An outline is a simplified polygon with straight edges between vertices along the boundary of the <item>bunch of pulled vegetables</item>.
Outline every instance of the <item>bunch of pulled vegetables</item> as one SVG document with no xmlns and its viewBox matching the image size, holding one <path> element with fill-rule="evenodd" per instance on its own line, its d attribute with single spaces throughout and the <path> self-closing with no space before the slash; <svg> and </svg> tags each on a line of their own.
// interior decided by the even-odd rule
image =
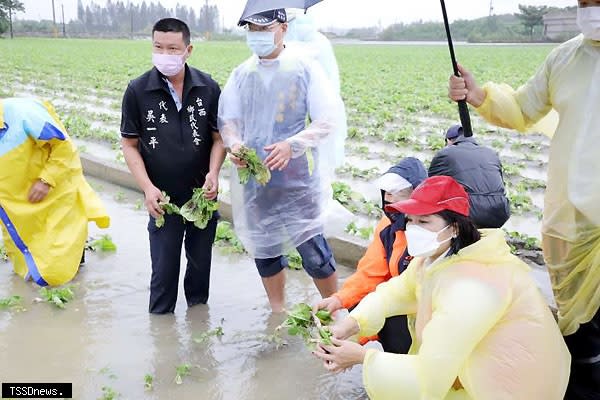
<svg viewBox="0 0 600 400">
<path fill-rule="evenodd" d="M 287 312 L 288 316 L 284 322 L 276 328 L 276 336 L 282 329 L 287 329 L 288 334 L 294 336 L 301 336 L 308 348 L 313 349 L 319 344 L 332 345 L 331 339 L 332 334 L 328 326 L 334 321 L 329 311 L 325 310 L 320 310 L 315 313 L 307 303 L 299 303 Z"/>
<path fill-rule="evenodd" d="M 218 208 L 218 202 L 214 200 L 208 200 L 205 196 L 205 190 L 202 188 L 194 188 L 192 196 L 181 208 L 170 202 L 170 197 L 163 191 L 162 193 L 165 201 L 158 202 L 160 206 L 168 215 L 176 214 L 181 215 L 185 221 L 192 222 L 198 229 L 205 229 L 213 214 Z M 159 228 L 163 226 L 165 222 L 164 215 L 160 215 L 155 221 L 156 226 Z"/>
</svg>

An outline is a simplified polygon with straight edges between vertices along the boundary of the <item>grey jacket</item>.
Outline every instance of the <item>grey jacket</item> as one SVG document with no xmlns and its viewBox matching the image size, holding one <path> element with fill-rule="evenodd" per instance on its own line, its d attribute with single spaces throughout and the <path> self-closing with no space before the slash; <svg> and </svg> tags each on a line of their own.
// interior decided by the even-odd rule
<svg viewBox="0 0 600 400">
<path fill-rule="evenodd" d="M 434 157 L 429 168 L 428 175 L 432 176 L 443 175 L 450 176 L 462 184 L 469 195 L 470 201 L 470 217 L 478 228 L 499 228 L 510 218 L 510 207 L 505 191 L 501 162 L 496 152 L 488 147 L 480 146 L 473 138 L 460 136 L 455 143 L 440 150 Z"/>
</svg>

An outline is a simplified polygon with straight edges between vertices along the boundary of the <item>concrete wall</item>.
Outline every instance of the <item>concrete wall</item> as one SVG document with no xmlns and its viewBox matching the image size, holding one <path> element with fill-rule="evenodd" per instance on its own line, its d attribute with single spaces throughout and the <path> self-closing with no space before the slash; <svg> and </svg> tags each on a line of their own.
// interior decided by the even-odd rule
<svg viewBox="0 0 600 400">
<path fill-rule="evenodd" d="M 91 176 L 113 183 L 122 187 L 141 192 L 141 191 L 127 167 L 121 164 L 96 157 L 92 155 L 84 153 L 80 155 L 82 164 L 85 174 Z M 351 267 L 355 267 L 358 261 L 366 251 L 367 243 L 362 240 L 349 237 L 343 237 L 336 236 L 327 238 L 334 253 L 336 261 L 341 264 Z M 227 200 L 219 199 L 219 209 L 222 219 L 232 222 L 232 210 L 231 205 Z"/>
</svg>

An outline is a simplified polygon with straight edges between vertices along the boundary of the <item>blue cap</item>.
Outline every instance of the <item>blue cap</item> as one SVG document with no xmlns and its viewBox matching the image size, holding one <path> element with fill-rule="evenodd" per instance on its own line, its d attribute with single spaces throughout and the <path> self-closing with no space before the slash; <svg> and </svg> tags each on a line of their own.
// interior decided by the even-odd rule
<svg viewBox="0 0 600 400">
<path fill-rule="evenodd" d="M 448 129 L 445 135 L 446 140 L 447 139 L 454 139 L 461 135 L 463 135 L 463 129 L 461 125 L 454 125 Z"/>
</svg>

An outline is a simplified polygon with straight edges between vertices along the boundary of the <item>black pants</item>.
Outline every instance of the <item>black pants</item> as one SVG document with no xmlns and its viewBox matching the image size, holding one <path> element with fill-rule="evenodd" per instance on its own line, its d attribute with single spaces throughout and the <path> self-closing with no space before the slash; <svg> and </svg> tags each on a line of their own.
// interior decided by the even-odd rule
<svg viewBox="0 0 600 400">
<path fill-rule="evenodd" d="M 157 228 L 154 220 L 151 216 L 148 226 L 152 267 L 149 308 L 149 312 L 159 314 L 174 312 L 177 298 L 182 244 L 185 236 L 185 252 L 187 260 L 187 265 L 184 280 L 184 289 L 188 306 L 208 302 L 212 251 L 212 247 L 215 237 L 218 216 L 216 213 L 205 229 L 198 229 L 191 223 L 184 223 L 182 217 L 177 215 L 165 215 L 165 223 L 163 227 Z"/>
<path fill-rule="evenodd" d="M 378 334 L 379 340 L 385 352 L 400 354 L 404 354 L 408 353 L 412 340 L 408 329 L 407 316 L 405 315 L 400 315 L 387 318 L 383 327 Z"/>
<path fill-rule="evenodd" d="M 572 357 L 571 364 L 571 371 L 568 388 L 565 396 L 565 400 L 600 400 L 600 309 L 595 315 L 590 322 L 581 325 L 577 331 L 573 334 L 565 337 L 565 341 Z"/>
</svg>

